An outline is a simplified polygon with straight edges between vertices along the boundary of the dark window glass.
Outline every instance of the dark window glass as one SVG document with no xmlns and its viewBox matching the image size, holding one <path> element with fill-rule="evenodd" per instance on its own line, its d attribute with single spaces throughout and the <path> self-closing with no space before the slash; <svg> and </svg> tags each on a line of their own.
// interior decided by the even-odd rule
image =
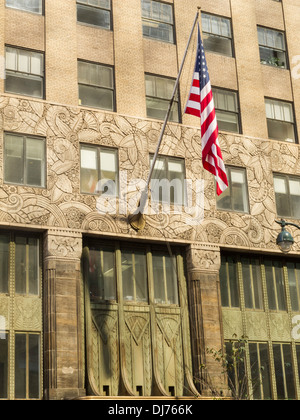
<svg viewBox="0 0 300 420">
<path fill-rule="evenodd" d="M 174 43 L 173 11 L 172 5 L 152 0 L 141 0 L 142 10 L 142 17 L 143 33 L 144 37 L 152 38 L 161 41 L 167 42 Z"/>
<path fill-rule="evenodd" d="M 111 0 L 77 0 L 77 21 L 82 23 L 91 25 L 96 26 L 107 29 L 111 29 Z"/>
</svg>

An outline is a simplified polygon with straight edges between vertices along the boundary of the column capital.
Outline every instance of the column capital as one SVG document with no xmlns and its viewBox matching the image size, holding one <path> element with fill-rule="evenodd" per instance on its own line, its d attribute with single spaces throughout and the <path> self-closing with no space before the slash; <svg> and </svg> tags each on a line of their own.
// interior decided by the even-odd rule
<svg viewBox="0 0 300 420">
<path fill-rule="evenodd" d="M 45 247 L 44 252 L 45 258 L 53 258 L 60 259 L 58 258 L 69 259 L 75 259 L 77 260 L 81 258 L 82 250 L 82 234 L 80 233 L 67 230 L 55 229 L 49 229 L 45 235 Z"/>
<path fill-rule="evenodd" d="M 187 253 L 187 266 L 189 272 L 193 271 L 204 272 L 218 272 L 220 268 L 221 261 L 220 256 L 220 247 L 204 243 L 194 243 L 189 246 Z"/>
</svg>

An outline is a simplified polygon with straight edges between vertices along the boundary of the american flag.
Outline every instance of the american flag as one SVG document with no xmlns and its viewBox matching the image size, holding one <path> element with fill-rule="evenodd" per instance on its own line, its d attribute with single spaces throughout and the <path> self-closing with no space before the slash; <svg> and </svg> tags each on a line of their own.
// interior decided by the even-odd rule
<svg viewBox="0 0 300 420">
<path fill-rule="evenodd" d="M 199 25 L 198 26 L 198 41 L 196 62 L 193 80 L 188 101 L 186 106 L 185 113 L 199 117 L 201 122 L 202 161 L 203 167 L 215 176 L 218 196 L 228 187 L 228 181 L 220 147 L 218 137 L 218 128 L 211 86 L 203 44 L 201 39 Z"/>
</svg>

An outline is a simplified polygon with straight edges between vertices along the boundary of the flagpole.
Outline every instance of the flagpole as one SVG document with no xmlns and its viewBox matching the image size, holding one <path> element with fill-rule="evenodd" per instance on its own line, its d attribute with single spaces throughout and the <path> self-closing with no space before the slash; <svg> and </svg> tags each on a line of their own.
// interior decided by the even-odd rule
<svg viewBox="0 0 300 420">
<path fill-rule="evenodd" d="M 166 127 L 171 111 L 174 101 L 180 78 L 191 41 L 195 27 L 197 23 L 201 7 L 198 8 L 192 28 L 185 51 L 183 58 L 176 81 L 174 87 L 172 95 L 165 118 L 162 128 L 153 160 L 144 190 L 142 192 L 138 207 L 139 212 L 129 216 L 129 222 L 132 227 L 137 231 L 143 229 L 145 225 L 143 214 L 148 197 L 148 192 L 149 186 L 156 162 Z"/>
</svg>

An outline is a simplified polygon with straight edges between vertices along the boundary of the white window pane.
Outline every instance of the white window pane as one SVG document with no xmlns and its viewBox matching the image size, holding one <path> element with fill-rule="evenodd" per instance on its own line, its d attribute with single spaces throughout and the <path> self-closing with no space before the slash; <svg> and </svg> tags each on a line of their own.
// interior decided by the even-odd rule
<svg viewBox="0 0 300 420">
<path fill-rule="evenodd" d="M 81 149 L 81 168 L 88 169 L 97 169 L 97 151 L 95 150 Z"/>
<path fill-rule="evenodd" d="M 88 3 L 86 0 L 84 1 L 80 0 L 81 3 L 91 4 L 89 5 L 103 8 L 110 9 L 110 0 L 88 0 Z"/>
<path fill-rule="evenodd" d="M 227 19 L 222 18 L 221 21 L 221 28 L 222 36 L 231 37 L 231 32 L 230 21 Z"/>
<path fill-rule="evenodd" d="M 230 111 L 236 112 L 237 110 L 236 99 L 236 95 L 233 93 L 229 92 L 226 94 L 227 98 L 227 110 Z"/>
<path fill-rule="evenodd" d="M 160 17 L 162 21 L 172 24 L 173 23 L 173 19 L 172 8 L 171 6 L 166 4 L 162 4 L 161 7 L 161 17 Z"/>
<path fill-rule="evenodd" d="M 277 48 L 284 50 L 285 50 L 285 44 L 284 37 L 283 33 L 278 32 L 274 34 L 274 47 Z"/>
<path fill-rule="evenodd" d="M 205 14 L 202 14 L 202 19 L 201 17 L 202 25 L 202 29 L 204 32 L 208 32 L 209 34 L 211 31 L 210 20 L 210 16 Z"/>
<path fill-rule="evenodd" d="M 266 112 L 266 117 L 270 119 L 274 119 L 274 115 L 272 102 L 270 100 L 266 100 L 265 102 Z"/>
<path fill-rule="evenodd" d="M 288 104 L 286 103 L 282 105 L 284 117 L 284 121 L 291 122 L 295 121 L 294 120 L 293 115 L 292 108 L 291 104 Z"/>
<path fill-rule="evenodd" d="M 300 196 L 300 181 L 296 180 L 289 180 L 289 184 L 290 192 L 291 195 L 295 195 Z"/>
<path fill-rule="evenodd" d="M 154 169 L 157 170 L 164 170 L 165 168 L 165 161 L 163 160 L 157 159 L 155 163 Z M 150 162 L 151 164 L 152 166 L 153 160 L 152 158 Z"/>
<path fill-rule="evenodd" d="M 20 50 L 18 54 L 18 71 L 23 72 L 30 73 L 30 56 L 28 52 L 22 51 Z"/>
<path fill-rule="evenodd" d="M 259 45 L 266 45 L 265 35 L 265 31 L 264 28 L 259 27 L 257 28 L 258 32 L 258 37 Z"/>
<path fill-rule="evenodd" d="M 275 193 L 282 194 L 287 194 L 287 191 L 285 179 L 281 178 L 274 178 L 274 187 Z"/>
<path fill-rule="evenodd" d="M 31 58 L 31 73 L 37 75 L 43 75 L 43 56 L 40 54 L 36 53 L 32 53 Z"/>
<path fill-rule="evenodd" d="M 280 103 L 276 102 L 274 102 L 274 115 L 275 119 L 283 121 L 284 120 L 283 116 L 282 107 Z"/>
<path fill-rule="evenodd" d="M 275 47 L 275 40 L 274 31 L 270 30 L 266 30 L 266 36 L 267 46 L 271 47 Z"/>
<path fill-rule="evenodd" d="M 145 76 L 146 90 L 146 94 L 147 96 L 151 96 L 155 97 L 156 96 L 155 81 L 154 77 L 149 75 L 147 75 Z"/>
<path fill-rule="evenodd" d="M 218 93 L 217 91 L 217 101 L 216 105 L 218 109 L 227 110 L 226 101 L 226 97 L 225 93 L 219 91 Z"/>
<path fill-rule="evenodd" d="M 212 33 L 219 35 L 221 35 L 220 26 L 219 24 L 220 20 L 218 17 L 214 16 L 211 17 Z"/>
<path fill-rule="evenodd" d="M 245 180 L 244 171 L 241 171 L 232 169 L 231 172 L 231 179 L 233 183 L 245 184 Z"/>
<path fill-rule="evenodd" d="M 44 142 L 40 140 L 27 138 L 26 145 L 26 157 L 29 159 L 37 159 L 42 160 L 44 156 Z"/>
<path fill-rule="evenodd" d="M 16 50 L 12 48 L 7 48 L 6 51 L 6 69 L 13 70 L 17 70 L 17 57 Z"/>
<path fill-rule="evenodd" d="M 101 171 L 105 171 L 116 172 L 116 155 L 114 151 L 101 151 L 100 156 L 100 163 Z"/>
<path fill-rule="evenodd" d="M 181 173 L 182 175 L 183 171 L 183 164 L 179 162 L 170 161 L 169 163 L 168 161 L 168 167 L 169 171 L 179 173 Z"/>
</svg>

